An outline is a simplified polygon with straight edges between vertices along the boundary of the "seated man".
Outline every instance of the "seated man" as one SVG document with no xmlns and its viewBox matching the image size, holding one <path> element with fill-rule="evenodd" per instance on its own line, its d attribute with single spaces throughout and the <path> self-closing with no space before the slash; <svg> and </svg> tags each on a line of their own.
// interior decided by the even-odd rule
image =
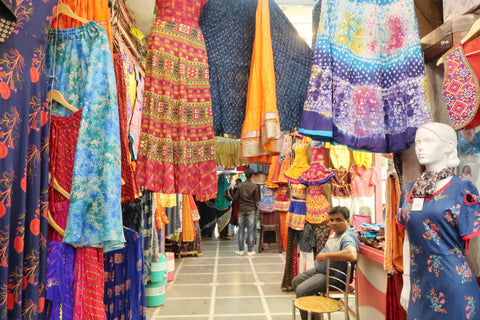
<svg viewBox="0 0 480 320">
<path fill-rule="evenodd" d="M 315 267 L 305 271 L 295 277 L 292 281 L 292 286 L 297 298 L 305 296 L 311 296 L 326 291 L 326 260 L 330 260 L 331 266 L 346 272 L 348 266 L 344 261 L 356 262 L 358 254 L 358 239 L 353 228 L 349 227 L 350 213 L 346 207 L 336 206 L 331 209 L 328 213 L 330 226 L 333 232 L 334 232 L 327 241 L 325 247 L 315 258 Z M 307 318 L 306 312 L 301 312 L 302 320 Z"/>
</svg>

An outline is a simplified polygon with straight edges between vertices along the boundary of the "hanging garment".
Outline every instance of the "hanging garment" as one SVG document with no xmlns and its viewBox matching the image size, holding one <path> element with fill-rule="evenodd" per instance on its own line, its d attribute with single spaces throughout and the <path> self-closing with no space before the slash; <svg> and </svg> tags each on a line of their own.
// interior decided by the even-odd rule
<svg viewBox="0 0 480 320">
<path fill-rule="evenodd" d="M 73 291 L 74 297 L 74 307 L 73 320 L 106 320 L 106 314 L 104 300 L 104 258 L 102 248 L 82 247 L 76 249 L 74 269 L 74 287 Z"/>
<path fill-rule="evenodd" d="M 199 23 L 204 35 L 208 54 L 214 127 L 215 133 L 219 135 L 224 134 L 238 138 L 241 133 L 245 115 L 245 109 L 255 30 L 257 0 L 209 0 L 202 12 Z M 312 50 L 300 36 L 283 11 L 274 0 L 270 0 L 268 4 L 270 13 L 271 37 L 275 75 L 275 83 L 277 107 L 282 131 L 288 131 L 297 127 L 303 107 L 311 68 Z"/>
<path fill-rule="evenodd" d="M 331 179 L 331 199 L 333 207 L 338 206 L 346 206 L 350 211 L 352 204 L 352 196 L 350 184 L 353 178 L 354 177 L 352 173 L 344 170 L 335 170 L 334 175 Z"/>
<path fill-rule="evenodd" d="M 335 145 L 328 143 L 326 143 L 326 148 L 328 148 L 331 162 L 334 168 L 339 169 L 348 169 L 350 166 L 350 151 L 348 147 L 344 145 Z"/>
<path fill-rule="evenodd" d="M 66 5 L 73 10 L 75 14 L 83 18 L 95 21 L 103 27 L 106 31 L 110 47 L 113 48 L 112 41 L 112 27 L 110 13 L 108 4 L 108 0 L 62 0 L 62 3 Z M 80 27 L 83 23 L 66 15 L 61 14 L 58 18 L 51 19 L 51 28 L 59 28 L 61 29 L 72 28 Z"/>
<path fill-rule="evenodd" d="M 424 199 L 422 208 L 415 211 L 412 207 L 413 202 L 411 192 L 414 183 L 409 184 L 402 192 L 397 213 L 397 222 L 406 229 L 411 248 L 410 269 L 410 276 L 411 288 L 407 319 L 473 319 L 477 317 L 480 298 L 479 287 L 466 258 L 468 251 L 468 239 L 480 235 L 480 225 L 478 221 L 478 195 L 477 188 L 470 182 L 454 175 L 446 186 L 439 190 L 431 197 Z"/>
<path fill-rule="evenodd" d="M 320 141 L 334 141 L 356 149 L 378 152 L 396 152 L 406 150 L 414 140 L 416 129 L 431 120 L 426 99 L 426 78 L 413 2 L 409 0 L 398 0 L 382 2 L 370 0 L 360 2 L 352 0 L 322 0 L 318 33 L 310 82 L 300 124 L 299 132 Z"/>
<path fill-rule="evenodd" d="M 206 202 L 198 202 L 197 205 L 199 212 L 201 218 L 199 222 L 200 227 L 202 236 L 213 237 L 215 228 L 217 216 L 217 212 L 214 201 L 211 200 Z"/>
<path fill-rule="evenodd" d="M 269 167 L 269 171 L 268 175 L 267 180 L 265 183 L 266 186 L 270 188 L 274 189 L 278 188 L 278 184 L 274 182 L 274 181 L 278 180 L 278 176 L 280 172 L 280 168 L 281 166 L 279 162 L 279 156 L 273 156 L 272 159 L 272 163 Z"/>
<path fill-rule="evenodd" d="M 198 24 L 198 18 L 207 0 L 170 0 L 166 1 L 156 0 L 157 14 L 149 38 L 148 46 L 141 134 L 137 163 L 137 183 L 154 192 L 203 195 L 215 195 L 217 190 L 216 179 L 215 145 L 213 134 L 213 126 L 207 56 L 203 36 Z"/>
<path fill-rule="evenodd" d="M 354 166 L 350 168 L 350 172 L 353 174 L 353 178 L 350 184 L 350 188 L 352 193 L 352 214 L 356 214 L 360 212 L 362 207 L 368 207 L 371 213 L 375 212 L 375 186 L 379 183 L 379 178 L 378 173 L 375 167 L 371 167 L 367 169 L 363 167 Z"/>
<path fill-rule="evenodd" d="M 276 211 L 274 207 L 275 199 L 274 190 L 264 185 L 262 185 L 260 189 L 261 193 L 261 199 L 259 203 L 258 204 L 258 210 L 265 213 L 269 213 L 274 212 Z"/>
<path fill-rule="evenodd" d="M 136 160 L 139 146 L 142 116 L 143 110 L 143 104 L 144 82 L 144 78 L 135 65 L 135 69 L 137 84 L 136 88 L 137 88 L 134 105 L 132 113 L 129 117 L 129 136 L 133 141 L 131 144 L 132 150 L 132 160 Z"/>
<path fill-rule="evenodd" d="M 312 151 L 312 158 L 310 163 L 310 167 L 306 170 L 302 172 L 298 179 L 302 183 L 308 185 L 316 185 L 323 184 L 329 181 L 333 175 L 333 172 L 325 167 L 324 160 L 324 155 L 322 147 L 318 145 L 313 144 Z"/>
<path fill-rule="evenodd" d="M 459 43 L 443 55 L 444 67 L 444 73 L 442 87 L 442 94 L 444 98 L 452 125 L 455 130 L 459 130 L 463 128 L 470 129 L 480 125 L 480 116 L 478 113 L 478 109 L 480 102 L 480 93 L 478 88 L 478 84 L 480 73 L 480 60 L 477 54 L 467 55 L 470 53 L 480 51 L 480 40 L 476 39 L 463 44 Z"/>
<path fill-rule="evenodd" d="M 216 136 L 215 139 L 216 161 L 218 166 L 230 168 L 242 166 L 249 164 L 246 160 L 239 158 L 240 143 L 240 139 L 236 139 Z"/>
<path fill-rule="evenodd" d="M 188 195 L 183 195 L 182 220 L 182 227 L 181 238 L 180 238 L 182 242 L 189 242 L 194 241 L 195 235 L 194 223 L 192 215 L 190 208 L 190 202 L 188 198 Z"/>
<path fill-rule="evenodd" d="M 323 193 L 323 189 L 321 185 L 312 185 L 307 188 L 306 205 L 306 221 L 313 224 L 327 223 L 328 219 L 328 212 L 331 208 L 330 204 Z"/>
<path fill-rule="evenodd" d="M 299 230 L 300 231 L 304 229 L 306 218 L 306 186 L 302 184 L 297 184 L 291 183 L 291 199 L 290 206 L 288 210 L 286 221 L 286 226 L 295 230 Z"/>
<path fill-rule="evenodd" d="M 244 124 L 243 122 L 240 144 L 240 157 L 246 159 L 253 163 L 256 162 L 260 163 L 271 164 L 272 160 L 272 156 L 279 154 L 281 146 L 280 122 L 277 110 L 273 56 L 270 31 L 270 16 L 268 0 L 258 0 L 255 27 L 255 35 L 248 88 Z"/>
<path fill-rule="evenodd" d="M 146 319 L 146 303 L 144 279 L 143 246 L 143 239 L 141 234 L 129 229 L 124 229 L 126 244 L 124 248 L 109 252 L 104 254 L 105 286 L 105 302 L 106 316 L 107 320 L 133 319 L 138 320 Z"/>
<path fill-rule="evenodd" d="M 356 166 L 360 167 L 364 166 L 367 170 L 368 169 L 372 166 L 373 162 L 373 153 L 369 152 L 365 152 L 354 150 L 352 150 L 352 155 L 354 162 Z"/>
<path fill-rule="evenodd" d="M 122 227 L 120 198 L 121 194 L 121 156 L 118 109 L 113 63 L 105 30 L 93 20 L 82 26 L 68 29 L 49 29 L 49 48 L 47 54 L 47 66 L 50 73 L 55 72 L 56 81 L 53 88 L 61 92 L 69 103 L 82 109 L 82 117 L 79 129 L 71 189 L 69 210 L 64 241 L 75 246 L 86 246 L 101 247 L 108 251 L 123 246 L 124 240 Z M 58 116 L 66 116 L 70 114 L 69 110 L 56 106 L 51 110 Z"/>
<path fill-rule="evenodd" d="M 293 144 L 294 156 L 294 160 L 292 165 L 284 172 L 286 179 L 292 183 L 300 183 L 300 181 L 298 180 L 302 173 L 310 168 L 308 161 L 308 148 L 309 144 L 300 141 Z"/>
<path fill-rule="evenodd" d="M 276 192 L 276 196 L 274 204 L 274 209 L 277 211 L 288 211 L 290 204 L 290 200 L 288 196 L 287 197 L 288 185 L 286 184 L 280 184 L 280 185 Z"/>
<path fill-rule="evenodd" d="M 384 259 L 384 270 L 390 273 L 394 270 L 399 272 L 403 272 L 403 251 L 404 229 L 399 226 L 396 222 L 396 213 L 400 199 L 401 193 L 398 177 L 396 172 L 392 170 L 387 176 L 386 191 L 386 219 L 385 236 Z"/>
<path fill-rule="evenodd" d="M 224 173 L 223 173 L 218 176 L 217 183 L 217 196 L 215 200 L 215 205 L 216 209 L 222 211 L 226 209 L 231 206 L 231 201 L 225 197 L 225 192 L 228 190 L 229 186 L 229 182 Z"/>
<path fill-rule="evenodd" d="M 46 93 L 47 80 L 44 60 L 47 17 L 51 14 L 54 1 L 25 1 L 13 0 L 11 8 L 18 20 L 14 30 L 8 39 L 0 45 L 0 133 L 0 249 L 0 320 L 44 319 L 47 263 L 47 244 L 45 240 L 47 235 L 48 172 L 49 111 Z"/>
<path fill-rule="evenodd" d="M 123 203 L 132 201 L 141 196 L 141 192 L 136 183 L 134 172 L 131 162 L 128 134 L 128 112 L 127 114 L 128 103 L 126 98 L 127 88 L 125 81 L 125 75 L 122 58 L 120 53 L 118 53 L 113 56 L 115 73 L 116 79 L 120 129 L 121 161 L 121 173 L 122 177 L 121 196 L 121 202 Z"/>
<path fill-rule="evenodd" d="M 47 290 L 45 299 L 49 301 L 51 304 L 47 312 L 46 320 L 73 320 L 74 301 L 73 288 L 74 274 L 75 248 L 68 244 L 62 242 L 50 241 L 47 243 L 48 255 L 47 266 L 48 264 L 46 286 Z"/>
</svg>

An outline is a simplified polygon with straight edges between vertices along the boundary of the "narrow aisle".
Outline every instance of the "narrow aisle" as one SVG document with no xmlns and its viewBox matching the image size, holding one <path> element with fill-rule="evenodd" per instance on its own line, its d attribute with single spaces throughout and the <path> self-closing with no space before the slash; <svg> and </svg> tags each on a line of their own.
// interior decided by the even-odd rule
<svg viewBox="0 0 480 320">
<path fill-rule="evenodd" d="M 238 239 L 234 237 L 230 240 L 218 240 L 214 238 L 203 239 L 203 246 L 204 254 L 200 257 L 184 257 L 175 260 L 175 280 L 167 284 L 165 305 L 157 308 L 148 308 L 147 315 L 148 320 L 166 319 L 237 320 L 243 319 L 276 320 L 291 319 L 293 292 L 281 292 L 280 285 L 282 280 L 285 260 L 285 253 L 281 254 L 276 251 L 265 251 L 252 257 L 242 256 L 236 256 L 234 252 L 238 249 Z"/>
</svg>

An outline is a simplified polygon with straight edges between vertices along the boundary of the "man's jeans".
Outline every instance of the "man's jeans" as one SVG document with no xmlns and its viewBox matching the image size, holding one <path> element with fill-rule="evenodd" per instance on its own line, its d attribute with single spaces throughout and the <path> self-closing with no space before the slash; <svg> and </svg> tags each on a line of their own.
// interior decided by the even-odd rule
<svg viewBox="0 0 480 320">
<path fill-rule="evenodd" d="M 239 231 L 238 235 L 239 247 L 239 251 L 244 251 L 245 231 L 245 227 L 247 227 L 247 246 L 248 252 L 253 251 L 254 241 L 254 234 L 255 220 L 256 214 L 255 216 L 255 211 L 251 211 L 247 212 L 238 212 L 238 219 Z"/>
<path fill-rule="evenodd" d="M 292 281 L 292 287 L 296 294 L 297 298 L 316 295 L 317 293 L 326 291 L 326 275 L 322 273 L 316 273 L 315 268 L 311 268 L 296 276 Z M 307 312 L 303 311 L 299 311 L 303 320 L 307 320 Z M 312 319 L 316 319 L 313 316 Z"/>
</svg>

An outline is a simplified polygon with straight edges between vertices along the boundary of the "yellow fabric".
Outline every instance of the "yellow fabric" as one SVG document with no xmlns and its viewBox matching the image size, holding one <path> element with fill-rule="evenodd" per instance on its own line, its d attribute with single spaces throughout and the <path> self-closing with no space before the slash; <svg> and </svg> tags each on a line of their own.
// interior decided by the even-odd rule
<svg viewBox="0 0 480 320">
<path fill-rule="evenodd" d="M 373 162 L 373 153 L 369 152 L 356 151 L 352 151 L 353 159 L 355 163 L 358 167 L 362 167 L 363 165 L 366 169 L 370 168 Z"/>
<path fill-rule="evenodd" d="M 131 106 L 130 105 L 131 110 L 133 110 L 135 105 L 137 88 L 136 76 L 135 72 L 131 72 L 133 73 L 128 73 L 127 84 L 127 90 L 128 88 L 130 98 Z M 133 112 L 130 113 L 133 115 Z"/>
<path fill-rule="evenodd" d="M 159 193 L 156 195 L 158 195 L 157 199 L 159 199 L 161 204 L 164 208 L 169 208 L 177 206 L 176 195 L 174 194 L 165 194 Z"/>
<path fill-rule="evenodd" d="M 270 16 L 268 0 L 258 0 L 256 15 L 256 23 L 255 36 L 252 54 L 252 60 L 247 95 L 245 118 L 242 129 L 240 147 L 240 157 L 252 162 L 271 164 L 273 155 L 278 155 L 281 149 L 280 132 L 280 124 L 276 101 L 276 96 L 274 66 L 270 29 Z"/>
<path fill-rule="evenodd" d="M 188 195 L 183 195 L 182 218 L 182 225 L 181 240 L 184 242 L 193 242 L 195 239 L 195 232 L 193 219 L 190 204 L 190 200 L 188 199 Z"/>
<path fill-rule="evenodd" d="M 342 169 L 340 168 L 348 169 L 350 165 L 350 151 L 347 146 L 343 145 L 333 145 L 329 143 L 325 143 L 325 147 L 330 149 L 330 157 L 333 167 L 337 169 Z"/>
<path fill-rule="evenodd" d="M 291 179 L 297 180 L 302 173 L 310 168 L 308 161 L 308 144 L 301 142 L 299 143 L 295 143 L 293 147 L 294 153 L 294 159 L 293 163 L 290 167 L 285 173 L 285 176 Z"/>
</svg>

